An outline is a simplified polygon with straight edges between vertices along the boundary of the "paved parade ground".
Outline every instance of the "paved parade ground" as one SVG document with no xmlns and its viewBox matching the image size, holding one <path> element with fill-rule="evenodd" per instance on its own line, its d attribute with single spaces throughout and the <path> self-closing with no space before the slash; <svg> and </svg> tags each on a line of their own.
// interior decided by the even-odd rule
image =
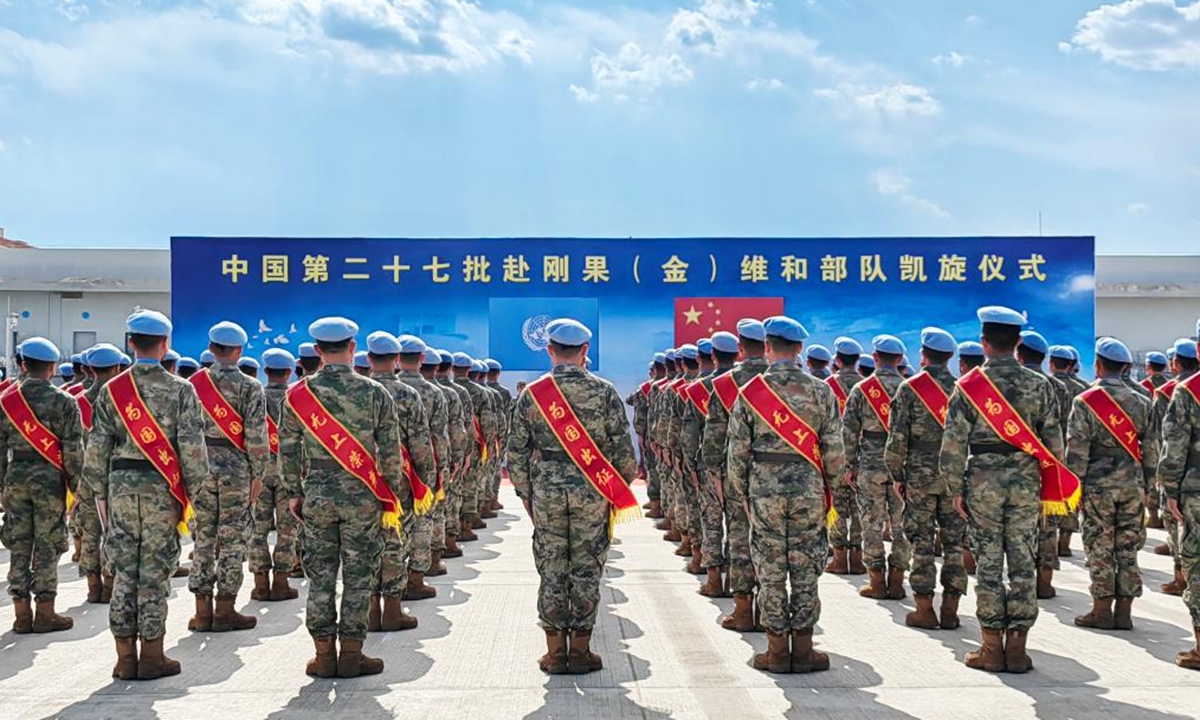
<svg viewBox="0 0 1200 720">
<path fill-rule="evenodd" d="M 1059 598 L 1041 603 L 1042 613 L 1029 639 L 1035 670 L 1027 675 L 991 675 L 967 669 L 960 661 L 979 639 L 971 594 L 962 602 L 963 627 L 957 631 L 918 631 L 902 624 L 913 602 L 875 602 L 856 595 L 866 577 L 823 576 L 818 648 L 831 654 L 832 670 L 815 675 L 770 676 L 749 668 L 750 654 L 765 648 L 765 635 L 738 635 L 718 628 L 717 617 L 733 603 L 696 595 L 699 580 L 680 571 L 683 565 L 647 520 L 618 527 L 618 542 L 611 550 L 594 644 L 605 660 L 604 671 L 583 677 L 542 675 L 535 664 L 545 645 L 534 611 L 537 582 L 530 546 L 531 525 L 509 487 L 500 496 L 507 507 L 460 559 L 447 560 L 450 575 L 429 580 L 440 590 L 437 599 L 406 604 L 421 621 L 416 631 L 371 636 L 365 650 L 386 660 L 385 674 L 351 680 L 314 680 L 303 673 L 313 647 L 303 625 L 303 600 L 275 603 L 248 602 L 250 576 L 240 599 L 244 611 L 259 616 L 259 628 L 247 632 L 195 635 L 184 630 L 193 606 L 184 578 L 174 580 L 165 650 L 184 665 L 182 675 L 151 682 L 120 682 L 109 677 L 115 657 L 105 607 L 84 604 L 86 585 L 65 556 L 62 564 L 59 609 L 76 619 L 72 631 L 43 635 L 0 634 L 0 718 L 7 720 L 138 718 L 237 720 L 260 718 L 436 719 L 499 718 L 755 718 L 788 717 L 887 720 L 905 718 L 1002 718 L 1159 720 L 1200 717 L 1200 674 L 1175 667 L 1172 658 L 1192 640 L 1184 603 L 1156 591 L 1168 578 L 1170 560 L 1144 551 L 1139 557 L 1150 592 L 1134 605 L 1135 632 L 1086 632 L 1072 626 L 1071 618 L 1091 607 L 1079 544 L 1056 579 Z M 0 623 L 9 628 L 12 603 L 5 592 L 0 600 Z M 1150 531 L 1149 547 L 1162 540 L 1162 531 Z M 2 552 L 0 570 L 7 573 L 7 552 Z"/>
</svg>

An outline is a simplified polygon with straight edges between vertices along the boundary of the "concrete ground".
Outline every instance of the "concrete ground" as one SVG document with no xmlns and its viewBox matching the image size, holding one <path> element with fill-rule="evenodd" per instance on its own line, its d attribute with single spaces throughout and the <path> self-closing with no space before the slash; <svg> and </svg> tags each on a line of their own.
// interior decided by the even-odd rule
<svg viewBox="0 0 1200 720">
<path fill-rule="evenodd" d="M 530 550 L 531 528 L 510 488 L 501 497 L 507 507 L 460 559 L 448 561 L 450 576 L 431 580 L 440 590 L 437 599 L 407 604 L 422 623 L 415 631 L 371 636 L 366 649 L 388 663 L 383 675 L 344 681 L 313 680 L 303 673 L 312 647 L 303 625 L 303 600 L 264 604 L 243 600 L 244 610 L 260 617 L 256 631 L 196 636 L 184 630 L 193 605 L 184 580 L 174 580 L 166 648 L 184 666 L 181 676 L 152 682 L 118 682 L 110 677 L 114 656 L 105 607 L 84 604 L 85 585 L 65 557 L 61 567 L 60 608 L 76 619 L 72 631 L 48 635 L 0 634 L 0 719 L 17 720 L 52 718 L 121 719 L 382 718 L 718 718 L 722 720 L 789 717 L 887 720 L 905 718 L 1000 718 L 1161 720 L 1200 717 L 1200 674 L 1176 668 L 1173 655 L 1191 641 L 1190 623 L 1181 600 L 1156 591 L 1169 578 L 1170 560 L 1144 551 L 1140 558 L 1149 592 L 1135 604 L 1135 632 L 1093 632 L 1072 627 L 1072 618 L 1090 606 L 1080 548 L 1058 576 L 1059 598 L 1045 602 L 1029 642 L 1036 669 L 1028 675 L 991 675 L 967 669 L 960 661 L 979 639 L 971 594 L 963 602 L 964 627 L 957 631 L 919 631 L 903 626 L 912 601 L 874 602 L 856 595 L 863 578 L 823 577 L 818 646 L 831 655 L 831 671 L 809 676 L 769 676 L 749 668 L 749 655 L 766 647 L 764 635 L 740 635 L 719 629 L 717 618 L 733 604 L 696 595 L 699 580 L 682 572 L 682 563 L 647 520 L 621 526 L 609 559 L 596 638 L 606 669 L 585 677 L 546 677 L 535 664 L 544 649 L 535 609 L 537 579 Z M 5 592 L 0 600 L 0 627 L 9 627 L 12 607 Z M 1162 531 L 1152 531 L 1148 548 L 1162 539 Z M 7 571 L 7 552 L 0 554 L 0 569 Z"/>
</svg>

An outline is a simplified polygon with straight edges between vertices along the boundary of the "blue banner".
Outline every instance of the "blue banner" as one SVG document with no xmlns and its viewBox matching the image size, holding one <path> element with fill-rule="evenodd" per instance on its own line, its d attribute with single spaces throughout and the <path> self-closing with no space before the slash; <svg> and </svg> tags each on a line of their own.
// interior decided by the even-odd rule
<svg viewBox="0 0 1200 720">
<path fill-rule="evenodd" d="M 1072 344 L 1083 354 L 1085 371 L 1090 370 L 1094 330 L 1094 239 L 1090 237 L 582 239 L 578 238 L 446 239 L 322 239 L 177 237 L 172 239 L 172 312 L 176 327 L 175 348 L 195 357 L 206 345 L 207 327 L 225 318 L 241 323 L 252 335 L 249 353 L 257 356 L 270 347 L 296 349 L 314 318 L 336 313 L 355 319 L 362 329 L 360 344 L 373 329 L 417 334 L 436 347 L 499 360 L 517 379 L 533 377 L 546 368 L 544 325 L 551 318 L 571 315 L 590 325 L 597 335 L 590 354 L 594 367 L 626 392 L 643 379 L 651 353 L 734 327 L 738 318 L 784 312 L 803 322 L 812 335 L 808 342 L 828 345 L 845 333 L 866 345 L 874 334 L 887 331 L 903 338 L 915 365 L 920 328 L 938 325 L 962 340 L 979 336 L 974 310 L 984 304 L 1004 304 L 1026 313 L 1032 326 L 1054 344 Z"/>
</svg>

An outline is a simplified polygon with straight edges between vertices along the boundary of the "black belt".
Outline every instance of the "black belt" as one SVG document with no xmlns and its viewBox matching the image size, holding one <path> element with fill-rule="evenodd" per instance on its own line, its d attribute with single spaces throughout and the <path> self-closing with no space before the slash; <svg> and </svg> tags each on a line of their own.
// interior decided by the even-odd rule
<svg viewBox="0 0 1200 720">
<path fill-rule="evenodd" d="M 206 447 L 210 448 L 215 447 L 228 448 L 241 450 L 231 441 L 225 437 L 217 437 L 215 438 L 206 436 Z"/>
<path fill-rule="evenodd" d="M 313 459 L 309 461 L 309 466 L 310 470 L 344 470 L 343 466 L 338 461 L 330 459 Z"/>
<path fill-rule="evenodd" d="M 910 448 L 915 451 L 934 453 L 940 453 L 941 445 L 941 441 L 919 440 L 910 441 Z"/>
<path fill-rule="evenodd" d="M 564 451 L 546 450 L 541 450 L 539 453 L 542 460 L 569 461 L 571 460 L 570 456 Z"/>
<path fill-rule="evenodd" d="M 42 455 L 34 451 L 20 451 L 14 450 L 12 454 L 12 461 L 15 462 L 48 462 Z"/>
<path fill-rule="evenodd" d="M 864 431 L 860 432 L 863 439 L 881 440 L 886 440 L 888 436 L 888 432 L 870 431 Z"/>
<path fill-rule="evenodd" d="M 755 451 L 753 454 L 753 461 L 757 463 L 772 464 L 782 464 L 799 462 L 805 458 L 796 453 L 778 452 L 763 452 Z"/>
<path fill-rule="evenodd" d="M 110 461 L 110 471 L 128 470 L 155 471 L 155 467 L 150 462 L 145 460 L 117 458 Z"/>
<path fill-rule="evenodd" d="M 969 447 L 970 454 L 975 455 L 993 454 L 1004 455 L 1023 453 L 1021 449 L 1005 443 L 982 443 L 978 444 L 972 443 Z"/>
<path fill-rule="evenodd" d="M 1123 459 L 1133 459 L 1132 455 L 1127 450 L 1122 447 L 1092 446 L 1089 451 L 1090 457 L 1099 457 Z"/>
</svg>

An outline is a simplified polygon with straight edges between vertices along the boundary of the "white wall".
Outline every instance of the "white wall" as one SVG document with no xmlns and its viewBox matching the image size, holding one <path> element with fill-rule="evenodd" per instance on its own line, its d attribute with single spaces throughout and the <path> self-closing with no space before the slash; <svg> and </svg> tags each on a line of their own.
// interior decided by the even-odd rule
<svg viewBox="0 0 1200 720">
<path fill-rule="evenodd" d="M 1196 330 L 1196 322 L 1200 315 L 1200 298 L 1182 297 L 1149 297 L 1101 297 L 1097 299 L 1096 331 L 1098 335 L 1119 337 L 1132 351 L 1140 356 L 1151 350 L 1163 352 L 1180 337 L 1194 337 Z"/>
<path fill-rule="evenodd" d="M 30 292 L 0 292 L 0 316 L 6 312 L 11 300 L 11 311 L 18 316 L 17 343 L 34 336 L 45 337 L 55 343 L 66 356 L 74 352 L 73 341 L 77 331 L 92 332 L 96 334 L 95 342 L 109 342 L 123 348 L 125 331 L 124 321 L 137 307 L 154 309 L 170 314 L 169 293 L 82 292 L 80 298 L 63 298 L 62 292 Z M 4 353 L 5 343 L 0 339 L 0 356 Z"/>
</svg>

